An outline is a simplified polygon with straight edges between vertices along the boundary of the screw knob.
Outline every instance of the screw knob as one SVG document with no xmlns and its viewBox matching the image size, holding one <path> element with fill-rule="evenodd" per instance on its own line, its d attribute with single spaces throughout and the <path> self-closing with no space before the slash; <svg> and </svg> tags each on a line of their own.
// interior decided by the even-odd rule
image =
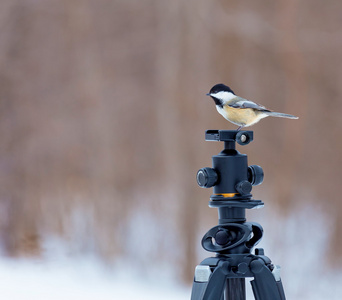
<svg viewBox="0 0 342 300">
<path fill-rule="evenodd" d="M 246 181 L 242 181 L 237 184 L 236 187 L 235 187 L 239 194 L 240 193 L 241 195 L 245 195 L 250 193 L 252 189 L 252 185 L 249 181 L 245 180 Z"/>
<path fill-rule="evenodd" d="M 216 171 L 212 168 L 207 167 L 205 168 L 201 168 L 197 173 L 197 177 L 196 175 L 198 185 L 203 188 L 208 188 L 212 187 L 216 184 L 218 179 L 218 175 Z"/>
<path fill-rule="evenodd" d="M 257 165 L 252 165 L 248 167 L 248 180 L 253 186 L 258 185 L 259 185 L 263 182 L 264 176 L 263 168 Z"/>
</svg>

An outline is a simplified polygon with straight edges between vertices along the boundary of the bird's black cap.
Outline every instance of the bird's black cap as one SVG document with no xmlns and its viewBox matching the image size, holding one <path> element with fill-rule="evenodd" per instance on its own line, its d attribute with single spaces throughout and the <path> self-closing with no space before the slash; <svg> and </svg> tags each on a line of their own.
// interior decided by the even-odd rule
<svg viewBox="0 0 342 300">
<path fill-rule="evenodd" d="M 217 93 L 221 91 L 224 91 L 233 93 L 235 96 L 235 94 L 231 88 L 221 83 L 220 84 L 216 84 L 216 85 L 212 87 L 208 95 Z"/>
</svg>

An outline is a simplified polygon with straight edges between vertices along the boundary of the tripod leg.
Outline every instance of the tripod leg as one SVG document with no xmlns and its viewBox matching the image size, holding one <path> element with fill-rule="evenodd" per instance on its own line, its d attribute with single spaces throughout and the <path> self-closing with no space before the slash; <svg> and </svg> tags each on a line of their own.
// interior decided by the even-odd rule
<svg viewBox="0 0 342 300">
<path fill-rule="evenodd" d="M 212 273 L 209 265 L 198 265 L 195 270 L 195 274 L 194 279 L 191 296 L 191 300 L 196 300 L 203 299 L 203 296 L 208 284 L 209 279 Z"/>
<path fill-rule="evenodd" d="M 246 300 L 246 299 L 245 278 L 228 278 L 227 281 L 225 292 L 225 300 Z"/>
<path fill-rule="evenodd" d="M 275 278 L 277 285 L 278 290 L 281 297 L 281 300 L 286 300 L 285 297 L 285 295 L 282 283 L 280 276 L 280 266 L 275 266 L 274 270 L 272 272 Z"/>
<path fill-rule="evenodd" d="M 192 290 L 191 300 L 222 300 L 224 296 L 224 290 L 226 283 L 227 274 L 229 273 L 229 262 L 219 262 L 212 272 L 209 265 L 200 265 L 196 267 L 195 273 L 195 277 Z"/>
<path fill-rule="evenodd" d="M 256 300 L 285 300 L 285 296 L 281 281 L 279 276 L 279 281 L 276 281 L 275 277 L 262 259 L 256 259 L 251 262 L 250 266 L 251 270 L 254 275 L 254 279 L 251 283 L 254 295 Z"/>
</svg>

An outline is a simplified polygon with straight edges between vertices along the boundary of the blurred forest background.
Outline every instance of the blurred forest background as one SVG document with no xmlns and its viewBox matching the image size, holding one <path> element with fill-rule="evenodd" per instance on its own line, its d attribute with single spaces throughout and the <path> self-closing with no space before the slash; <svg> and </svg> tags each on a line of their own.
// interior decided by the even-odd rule
<svg viewBox="0 0 342 300">
<path fill-rule="evenodd" d="M 260 164 L 265 172 L 264 184 L 253 189 L 254 198 L 264 200 L 266 209 L 249 212 L 250 220 L 257 220 L 264 226 L 267 245 L 266 254 L 276 263 L 282 265 L 285 278 L 292 276 L 298 265 L 291 267 L 287 256 L 289 252 L 302 258 L 311 252 L 320 253 L 320 265 L 339 271 L 342 267 L 342 239 L 340 234 L 342 206 L 338 187 L 341 181 L 342 151 L 342 84 L 341 51 L 342 1 L 313 1 L 283 0 L 278 1 L 112 0 L 0 0 L 0 246 L 4 256 L 19 257 L 23 256 L 38 257 L 44 253 L 44 241 L 52 236 L 60 238 L 72 254 L 93 253 L 109 264 L 119 258 L 130 260 L 139 269 L 163 267 L 163 272 L 170 270 L 186 282 L 191 282 L 195 265 L 210 254 L 200 249 L 201 236 L 217 222 L 217 211 L 207 206 L 211 190 L 199 189 L 194 177 L 199 168 L 211 165 L 211 156 L 220 152 L 223 145 L 204 141 L 204 130 L 209 129 L 237 129 L 216 112 L 213 101 L 205 95 L 214 84 L 222 82 L 230 86 L 238 95 L 262 104 L 273 110 L 298 115 L 300 120 L 268 118 L 253 126 L 255 142 L 238 150 L 248 155 L 250 164 Z"/>
</svg>

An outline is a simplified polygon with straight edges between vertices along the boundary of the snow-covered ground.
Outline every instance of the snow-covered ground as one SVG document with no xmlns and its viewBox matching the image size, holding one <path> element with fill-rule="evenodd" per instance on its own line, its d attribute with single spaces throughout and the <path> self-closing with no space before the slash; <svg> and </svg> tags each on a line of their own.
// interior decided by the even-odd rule
<svg viewBox="0 0 342 300">
<path fill-rule="evenodd" d="M 83 300 L 118 300 L 184 300 L 190 300 L 191 287 L 177 284 L 173 280 L 168 281 L 162 274 L 155 274 L 154 278 L 150 276 L 143 276 L 141 272 L 135 274 L 134 269 L 121 266 L 117 268 L 112 266 L 108 268 L 91 256 L 75 259 L 59 259 L 55 261 L 28 260 L 22 259 L 18 260 L 0 259 L 0 298 L 8 300 Z M 306 271 L 298 264 L 298 270 L 291 277 L 287 275 L 284 284 L 287 299 L 302 299 L 319 300 L 323 299 L 336 300 L 341 299 L 342 289 L 339 283 L 342 278 L 341 274 L 331 274 L 325 271 L 313 273 L 309 269 L 306 277 L 298 279 L 298 275 Z M 247 300 L 254 299 L 248 283 L 247 286 Z M 319 270 L 319 266 L 313 269 Z"/>
<path fill-rule="evenodd" d="M 69 255 L 59 240 L 50 238 L 46 240 L 43 257 L 39 259 L 12 259 L 0 257 L 0 299 L 13 300 L 79 300 L 105 300 L 109 299 L 132 300 L 161 300 L 181 300 L 190 299 L 191 291 L 191 286 L 187 286 L 175 281 L 177 270 L 172 270 L 172 265 L 162 265 L 161 261 L 157 268 L 145 270 L 140 266 L 136 267 L 129 259 L 122 259 L 109 265 L 105 264 L 94 255 Z M 264 247 L 266 255 L 270 257 L 274 263 L 282 265 L 282 278 L 287 299 L 302 299 L 319 300 L 324 299 L 337 300 L 342 298 L 342 271 L 337 268 L 334 272 L 327 264 L 327 246 L 329 239 L 329 229 L 331 225 L 327 216 L 322 215 L 318 208 L 301 207 L 286 217 L 276 215 L 268 208 L 258 211 L 251 212 L 248 219 L 261 223 L 265 230 L 264 238 L 258 247 Z M 200 249 L 198 262 L 212 254 Z M 254 299 L 248 283 L 247 286 L 247 300 Z"/>
<path fill-rule="evenodd" d="M 71 299 L 76 300 L 80 299 L 85 300 L 115 300 L 119 299 L 124 300 L 150 300 L 159 299 L 172 300 L 176 299 L 181 300 L 190 299 L 190 287 L 176 285 L 172 282 L 157 280 L 161 277 L 157 275 L 154 280 L 136 277 L 132 270 L 118 270 L 108 269 L 91 257 L 85 257 L 81 259 L 67 259 L 55 261 L 23 260 L 0 260 L 0 298 L 8 300 L 67 300 Z"/>
<path fill-rule="evenodd" d="M 133 270 L 117 270 L 107 269 L 91 258 L 69 260 L 52 262 L 28 260 L 12 260 L 4 259 L 0 260 L 0 298 L 8 300 L 82 300 L 118 300 L 190 300 L 191 286 L 183 286 L 167 280 L 157 274 L 154 279 L 135 276 Z M 291 280 L 284 283 L 287 299 L 302 299 L 319 300 L 323 299 L 336 300 L 341 299 L 341 287 L 337 283 L 342 276 L 335 277 L 331 274 L 328 278 L 319 274 L 308 274 L 308 281 L 300 283 Z M 255 299 L 247 283 L 247 300 Z M 296 286 L 301 285 L 299 294 Z"/>
</svg>

